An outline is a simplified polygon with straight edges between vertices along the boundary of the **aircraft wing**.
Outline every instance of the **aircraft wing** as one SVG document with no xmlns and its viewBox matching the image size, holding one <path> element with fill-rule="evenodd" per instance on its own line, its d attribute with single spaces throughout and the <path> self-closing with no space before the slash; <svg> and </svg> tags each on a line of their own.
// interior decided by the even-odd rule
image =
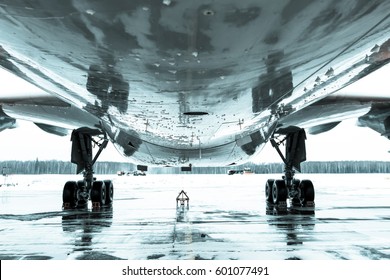
<svg viewBox="0 0 390 280">
<path fill-rule="evenodd" d="M 340 90 L 385 66 L 390 60 L 390 2 L 349 0 L 336 2 L 299 0 L 295 1 L 257 1 L 253 0 L 189 1 L 162 0 L 158 1 L 67 1 L 55 2 L 48 0 L 27 1 L 19 0 L 5 0 L 0 2 L 0 66 L 40 88 L 43 92 L 16 98 L 0 91 L 0 103 L 3 111 L 5 127 L 11 127 L 12 119 L 26 119 L 39 124 L 49 132 L 63 135 L 67 129 L 83 127 L 101 130 L 125 156 L 136 162 L 154 165 L 225 165 L 242 163 L 258 155 L 265 144 L 275 133 L 283 133 L 293 127 L 307 128 L 310 133 L 321 133 L 330 129 L 345 118 L 358 117 L 360 124 L 370 127 L 387 136 L 389 128 L 387 95 L 380 100 L 369 93 L 362 97 L 336 95 Z"/>
<path fill-rule="evenodd" d="M 298 111 L 282 119 L 279 125 L 281 129 L 291 126 L 296 126 L 304 128 L 311 134 L 319 134 L 330 130 L 346 119 L 350 118 L 357 119 L 357 125 L 371 128 L 384 136 L 388 135 L 390 128 L 388 122 L 390 107 L 390 96 L 388 91 L 388 87 L 385 81 L 390 70 L 390 65 L 386 65 L 381 69 L 338 91 L 310 105 L 303 110 Z"/>
</svg>

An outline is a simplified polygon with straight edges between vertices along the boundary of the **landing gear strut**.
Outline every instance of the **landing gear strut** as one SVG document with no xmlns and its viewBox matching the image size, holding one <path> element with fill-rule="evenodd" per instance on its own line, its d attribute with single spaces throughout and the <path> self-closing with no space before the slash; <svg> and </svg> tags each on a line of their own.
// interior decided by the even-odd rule
<svg viewBox="0 0 390 280">
<path fill-rule="evenodd" d="M 71 162 L 77 164 L 77 175 L 83 171 L 83 180 L 66 182 L 63 191 L 63 209 L 74 208 L 83 208 L 87 206 L 89 200 L 91 200 L 93 208 L 99 208 L 104 205 L 111 205 L 113 200 L 113 185 L 110 180 L 102 181 L 98 181 L 93 176 L 93 166 L 99 156 L 108 143 L 108 140 L 105 133 L 102 133 L 100 130 L 87 128 L 83 127 L 73 131 L 71 138 L 72 143 Z M 99 149 L 94 158 L 92 152 L 93 144 L 97 145 Z M 100 141 L 96 141 L 93 137 L 100 137 Z"/>
<path fill-rule="evenodd" d="M 299 180 L 294 178 L 295 170 L 300 171 L 300 164 L 306 160 L 306 154 L 305 145 L 306 135 L 304 130 L 297 127 L 289 127 L 288 129 L 277 132 L 286 137 L 282 140 L 277 142 L 277 138 L 271 138 L 271 143 L 282 159 L 285 165 L 284 175 L 281 180 L 270 179 L 266 182 L 265 189 L 266 202 L 272 204 L 280 206 L 288 206 L 286 201 L 289 197 L 292 206 L 314 207 L 314 200 L 315 196 L 314 187 L 310 180 Z M 286 141 L 286 151 L 284 156 L 278 147 Z"/>
</svg>

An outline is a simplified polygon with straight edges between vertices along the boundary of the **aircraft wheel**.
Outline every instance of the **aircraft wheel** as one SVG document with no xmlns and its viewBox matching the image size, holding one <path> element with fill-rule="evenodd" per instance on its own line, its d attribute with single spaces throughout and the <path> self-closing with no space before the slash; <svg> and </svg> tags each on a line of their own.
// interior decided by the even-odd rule
<svg viewBox="0 0 390 280">
<path fill-rule="evenodd" d="M 313 183 L 309 180 L 302 180 L 300 184 L 299 191 L 300 189 L 300 200 L 302 205 L 305 206 L 306 206 L 307 202 L 314 202 L 315 196 L 314 188 Z"/>
<path fill-rule="evenodd" d="M 273 198 L 273 202 L 274 204 L 278 204 L 280 202 L 285 202 L 287 198 L 288 194 L 286 185 L 284 180 L 275 180 L 273 186 L 272 190 Z"/>
<path fill-rule="evenodd" d="M 63 190 L 63 205 L 68 205 L 68 207 L 73 208 L 77 206 L 78 199 L 77 198 L 77 183 L 74 181 L 69 181 L 65 183 Z"/>
<path fill-rule="evenodd" d="M 88 206 L 88 199 L 85 199 L 85 195 L 80 195 L 80 193 L 83 189 L 85 183 L 84 180 L 80 180 L 78 181 L 77 182 L 77 195 L 78 199 L 77 208 L 84 208 Z"/>
<path fill-rule="evenodd" d="M 104 204 L 106 200 L 106 189 L 105 185 L 103 181 L 95 181 L 92 186 L 91 193 L 91 200 L 93 204 L 97 203 L 100 205 L 104 205 Z"/>
<path fill-rule="evenodd" d="M 293 188 L 298 190 L 298 194 L 293 194 L 295 195 L 291 198 L 291 202 L 292 206 L 301 206 L 300 195 L 299 189 L 300 183 L 301 181 L 298 179 L 294 179 L 292 183 L 293 184 Z"/>
<path fill-rule="evenodd" d="M 268 180 L 267 181 L 265 187 L 265 192 L 266 202 L 273 203 L 273 191 L 272 193 L 273 185 L 275 180 L 274 179 L 270 179 Z"/>
<path fill-rule="evenodd" d="M 110 180 L 106 180 L 104 181 L 106 197 L 105 198 L 105 203 L 106 205 L 110 205 L 113 201 L 114 190 L 112 181 Z"/>
</svg>

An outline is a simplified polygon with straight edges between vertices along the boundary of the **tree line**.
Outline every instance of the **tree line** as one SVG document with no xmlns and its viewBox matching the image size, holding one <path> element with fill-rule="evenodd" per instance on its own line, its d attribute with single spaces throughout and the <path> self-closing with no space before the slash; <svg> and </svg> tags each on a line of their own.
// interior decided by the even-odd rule
<svg viewBox="0 0 390 280">
<path fill-rule="evenodd" d="M 2 175 L 11 174 L 76 174 L 76 165 L 68 161 L 55 161 L 57 160 L 43 161 L 36 160 L 34 161 L 0 161 L 0 168 L 2 168 Z M 97 162 L 94 166 L 94 170 L 96 174 L 115 174 L 119 170 L 132 170 L 136 167 L 131 163 L 115 162 Z"/>
<path fill-rule="evenodd" d="M 302 164 L 302 173 L 390 173 L 390 162 L 380 161 L 342 161 L 324 162 L 316 161 L 314 162 L 306 162 Z M 66 161 L 39 161 L 38 159 L 34 161 L 0 161 L 0 166 L 3 175 L 10 174 L 76 174 L 76 165 Z M 250 163 L 241 166 L 219 167 L 192 167 L 192 172 L 181 172 L 181 168 L 167 167 L 155 167 L 149 168 L 147 173 L 152 174 L 180 174 L 184 173 L 193 174 L 225 174 L 230 170 L 241 170 L 248 168 L 257 174 L 278 173 L 283 173 L 285 166 L 281 163 L 264 163 L 258 164 Z M 136 165 L 131 163 L 119 162 L 97 162 L 94 167 L 95 174 L 115 174 L 119 171 L 130 172 L 136 170 Z"/>
</svg>

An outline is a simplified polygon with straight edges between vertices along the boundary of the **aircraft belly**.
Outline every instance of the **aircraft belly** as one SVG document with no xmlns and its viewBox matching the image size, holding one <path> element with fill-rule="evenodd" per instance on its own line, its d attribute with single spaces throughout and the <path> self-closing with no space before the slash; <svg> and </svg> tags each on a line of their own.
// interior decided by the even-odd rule
<svg viewBox="0 0 390 280">
<path fill-rule="evenodd" d="M 390 1 L 361 1 L 355 0 L 332 2 L 306 1 L 257 1 L 253 0 L 193 1 L 63 1 L 59 3 L 47 0 L 36 1 L 6 0 L 0 6 L 0 66 L 27 80 L 92 117 L 92 124 L 101 122 L 124 155 L 155 164 L 180 164 L 194 161 L 207 164 L 228 164 L 254 157 L 270 136 L 278 123 L 289 120 L 296 125 L 308 116 L 301 110 L 387 63 L 390 56 L 386 49 L 390 24 Z M 90 120 L 79 118 L 78 122 L 90 124 Z"/>
<path fill-rule="evenodd" d="M 251 146 L 253 150 L 249 154 L 241 147 L 234 142 L 215 147 L 193 147 L 192 149 L 178 148 L 171 148 L 166 146 L 162 146 L 151 143 L 140 141 L 140 145 L 135 149 L 126 145 L 116 142 L 114 144 L 120 153 L 129 158 L 136 163 L 140 162 L 155 166 L 221 166 L 234 165 L 246 162 L 249 156 L 259 153 L 264 146 L 266 142 L 256 143 L 255 145 Z"/>
</svg>

